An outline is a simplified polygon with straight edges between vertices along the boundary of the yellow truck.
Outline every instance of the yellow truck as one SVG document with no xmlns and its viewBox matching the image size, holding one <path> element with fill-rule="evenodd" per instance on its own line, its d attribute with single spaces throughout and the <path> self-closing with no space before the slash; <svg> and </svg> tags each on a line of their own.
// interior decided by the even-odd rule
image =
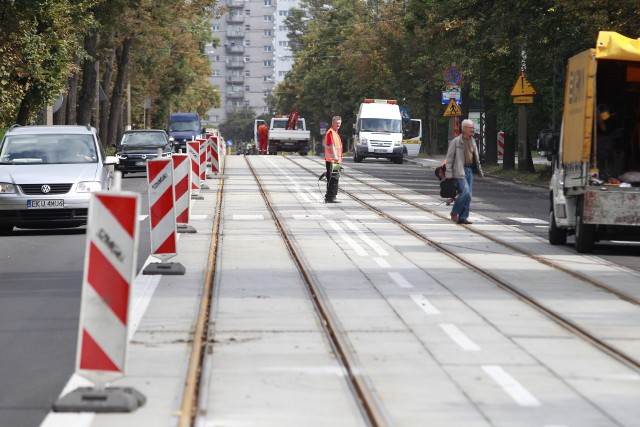
<svg viewBox="0 0 640 427">
<path fill-rule="evenodd" d="M 553 172 L 550 184 L 550 213 L 548 237 L 551 245 L 564 245 L 568 235 L 575 235 L 575 249 L 581 253 L 592 252 L 597 241 L 606 240 L 640 241 L 640 39 L 630 39 L 614 32 L 601 31 L 598 37 L 596 47 L 580 53 L 569 59 L 567 68 L 562 125 L 558 139 L 543 131 L 538 140 L 538 150 L 553 155 Z"/>
</svg>

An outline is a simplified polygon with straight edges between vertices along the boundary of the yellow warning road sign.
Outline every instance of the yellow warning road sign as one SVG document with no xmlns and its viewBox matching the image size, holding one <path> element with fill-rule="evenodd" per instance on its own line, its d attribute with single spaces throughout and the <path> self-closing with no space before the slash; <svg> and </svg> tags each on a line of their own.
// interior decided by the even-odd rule
<svg viewBox="0 0 640 427">
<path fill-rule="evenodd" d="M 452 117 L 461 116 L 462 114 L 460 108 L 456 102 L 452 97 L 447 105 L 447 106 L 443 115 L 443 117 Z"/>
<path fill-rule="evenodd" d="M 521 71 L 514 85 L 510 94 L 512 96 L 532 96 L 537 94 L 537 92 L 531 84 L 525 75 L 524 71 Z"/>
</svg>

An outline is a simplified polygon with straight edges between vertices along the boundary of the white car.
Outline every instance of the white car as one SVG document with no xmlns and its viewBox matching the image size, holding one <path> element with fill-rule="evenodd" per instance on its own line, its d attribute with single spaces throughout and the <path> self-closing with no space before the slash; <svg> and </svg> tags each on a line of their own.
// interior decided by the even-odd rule
<svg viewBox="0 0 640 427">
<path fill-rule="evenodd" d="M 0 233 L 6 234 L 12 231 L 14 227 L 27 228 L 46 228 L 77 227 L 87 223 L 89 202 L 92 192 L 109 188 L 112 179 L 113 167 L 118 161 L 115 156 L 107 156 L 98 138 L 95 128 L 88 126 L 20 126 L 14 125 L 5 135 L 0 144 Z"/>
</svg>

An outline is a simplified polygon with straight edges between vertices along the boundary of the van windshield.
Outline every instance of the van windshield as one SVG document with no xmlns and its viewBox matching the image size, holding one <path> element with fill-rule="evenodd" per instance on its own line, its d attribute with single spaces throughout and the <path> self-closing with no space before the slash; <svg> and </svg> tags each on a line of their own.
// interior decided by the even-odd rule
<svg viewBox="0 0 640 427">
<path fill-rule="evenodd" d="M 198 122 L 196 121 L 174 121 L 176 122 L 171 122 L 169 125 L 169 131 L 193 131 L 197 132 L 199 130 L 198 127 Z"/>
<path fill-rule="evenodd" d="M 362 118 L 360 124 L 360 130 L 370 132 L 378 132 L 401 133 L 402 131 L 402 124 L 400 119 L 391 119 L 369 118 Z"/>
</svg>

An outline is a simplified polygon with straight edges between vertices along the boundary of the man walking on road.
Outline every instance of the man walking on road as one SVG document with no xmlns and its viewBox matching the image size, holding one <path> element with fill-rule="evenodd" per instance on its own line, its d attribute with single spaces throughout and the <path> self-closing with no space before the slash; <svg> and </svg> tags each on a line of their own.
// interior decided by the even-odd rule
<svg viewBox="0 0 640 427">
<path fill-rule="evenodd" d="M 268 126 L 264 123 L 263 123 L 258 127 L 259 149 L 259 155 L 263 155 L 267 154 L 268 136 L 268 132 L 269 132 Z"/>
<path fill-rule="evenodd" d="M 330 129 L 326 132 L 324 145 L 327 183 L 327 191 L 325 197 L 325 203 L 339 203 L 336 199 L 338 190 L 339 176 L 341 167 L 343 151 L 341 139 L 338 133 L 338 129 L 341 127 L 341 117 L 335 115 L 332 119 L 332 124 Z"/>
<path fill-rule="evenodd" d="M 452 139 L 449 144 L 446 160 L 446 164 L 449 166 L 446 171 L 446 179 L 456 178 L 458 189 L 458 195 L 455 200 L 451 213 L 451 219 L 459 224 L 472 224 L 468 219 L 470 211 L 470 205 L 472 196 L 473 178 L 473 172 L 474 168 L 481 177 L 483 177 L 483 173 L 481 168 L 478 151 L 473 136 L 475 129 L 474 123 L 468 119 L 462 120 L 462 134 Z"/>
</svg>

